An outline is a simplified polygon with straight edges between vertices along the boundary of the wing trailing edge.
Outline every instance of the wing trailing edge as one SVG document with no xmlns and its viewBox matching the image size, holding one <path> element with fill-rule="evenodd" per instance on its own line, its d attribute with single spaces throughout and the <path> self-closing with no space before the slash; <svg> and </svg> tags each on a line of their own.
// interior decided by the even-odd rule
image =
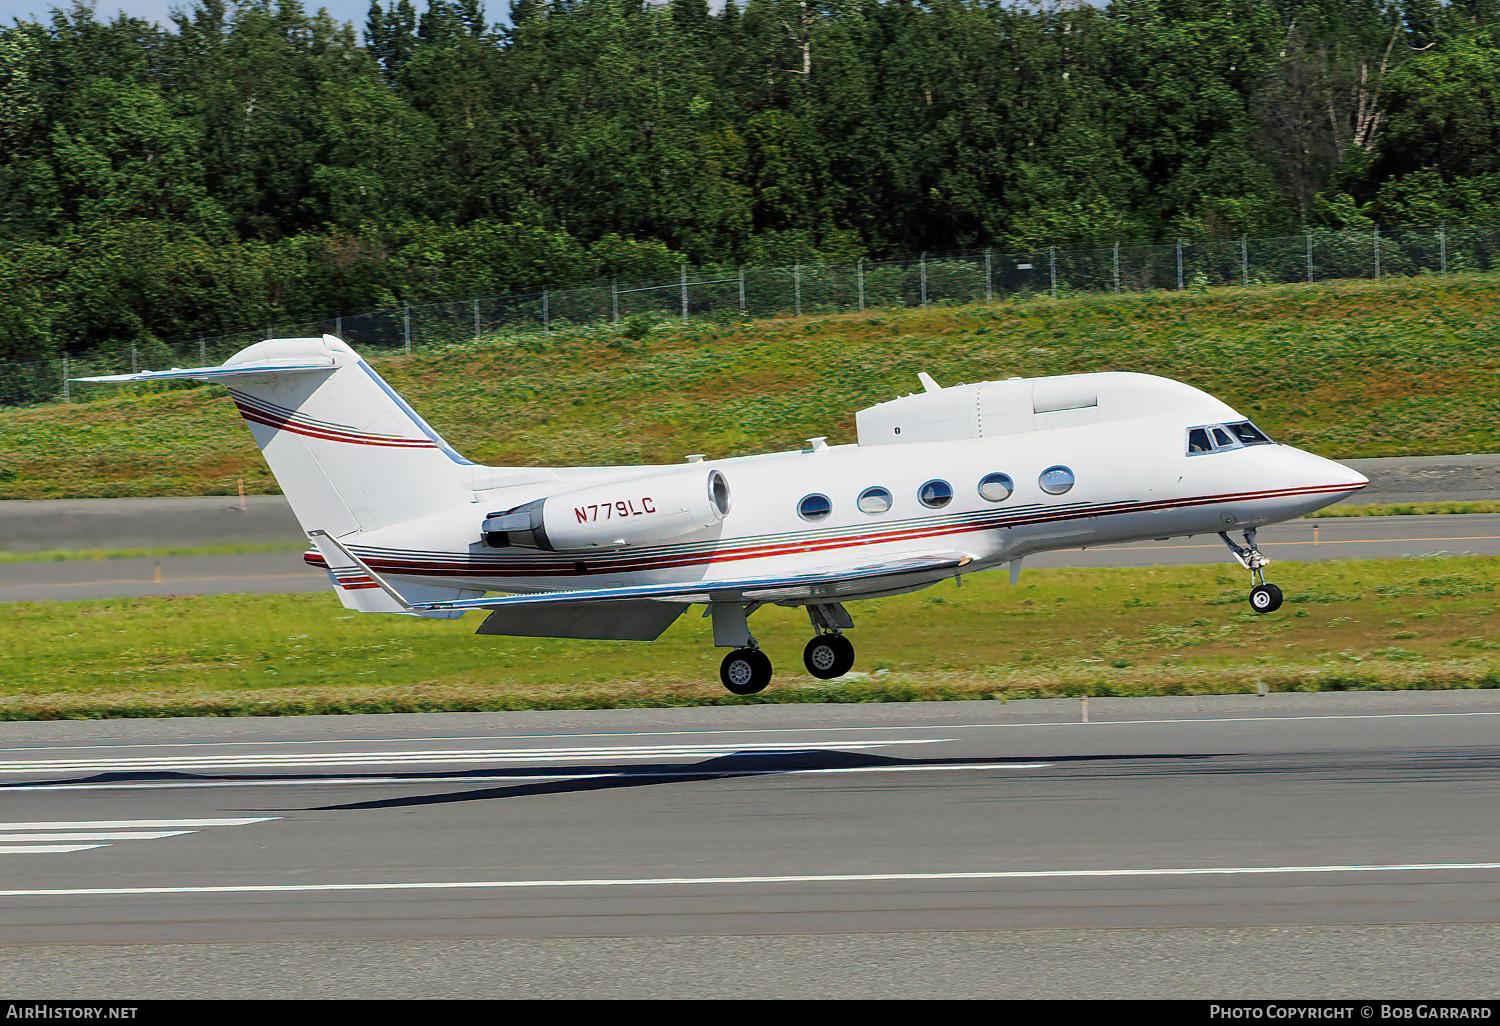
<svg viewBox="0 0 1500 1026">
<path fill-rule="evenodd" d="M 324 531 L 309 532 L 326 558 L 331 548 L 341 556 L 340 562 L 357 567 L 387 598 L 401 605 L 400 611 L 430 614 L 481 609 L 491 610 L 630 603 L 649 601 L 684 604 L 724 602 L 836 601 L 879 579 L 936 573 L 962 568 L 972 562 L 972 557 L 962 552 L 933 552 L 907 555 L 886 560 L 777 576 L 749 576 L 676 583 L 631 585 L 437 601 L 411 601 L 344 545 Z"/>
</svg>

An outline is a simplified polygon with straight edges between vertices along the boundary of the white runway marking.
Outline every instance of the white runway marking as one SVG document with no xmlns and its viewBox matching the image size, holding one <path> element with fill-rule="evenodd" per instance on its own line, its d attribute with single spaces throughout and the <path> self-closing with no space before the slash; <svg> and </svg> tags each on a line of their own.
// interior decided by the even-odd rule
<svg viewBox="0 0 1500 1026">
<path fill-rule="evenodd" d="M 554 781 L 611 779 L 630 780 L 632 773 L 589 773 L 565 774 L 473 775 L 436 777 L 321 777 L 305 780 L 292 779 L 191 781 L 17 784 L 0 786 L 0 793 L 7 794 L 19 791 L 102 790 L 317 786 L 382 784 L 464 784 L 505 783 L 516 784 Z M 638 776 L 642 779 L 765 776 L 885 773 L 947 772 L 977 770 L 1040 769 L 1058 764 L 1043 762 L 991 762 L 956 765 L 843 767 L 788 769 L 693 769 L 652 771 Z"/>
<path fill-rule="evenodd" d="M 189 830 L 167 831 L 128 831 L 71 832 L 67 831 L 42 834 L 30 834 L 22 832 L 0 834 L 0 843 L 28 842 L 41 838 L 51 841 L 98 841 L 159 839 L 194 832 Z"/>
<path fill-rule="evenodd" d="M 103 847 L 120 841 L 149 840 L 186 835 L 207 827 L 243 825 L 273 820 L 277 817 L 175 820 L 60 821 L 0 823 L 0 855 L 69 853 Z M 141 829 L 150 827 L 175 827 L 184 829 Z M 56 844 L 61 841 L 94 843 Z"/>
<path fill-rule="evenodd" d="M 391 751 L 366 751 L 294 754 L 153 756 L 106 759 L 37 759 L 0 761 L 0 774 L 15 774 L 45 772 L 127 772 L 268 767 L 279 768 L 372 765 L 432 765 L 450 763 L 496 763 L 673 759 L 878 748 L 901 744 L 934 744 L 954 740 L 949 738 L 926 738 L 922 739 L 837 742 L 747 743 L 539 749 L 498 749 Z"/>
<path fill-rule="evenodd" d="M 1500 862 L 1448 863 L 1252 867 L 1138 868 L 1086 870 L 993 871 L 929 873 L 905 873 L 608 879 L 577 879 L 309 884 L 268 884 L 0 890 L 0 897 L 62 897 L 194 894 L 262 894 L 328 892 L 414 891 L 487 889 L 651 887 L 668 886 L 853 883 L 911 881 L 979 881 L 1253 875 L 1378 873 L 1383 872 L 1453 872 L 1500 869 Z"/>
<path fill-rule="evenodd" d="M 906 730 L 915 729 L 911 724 L 824 727 L 722 728 L 695 730 L 668 730 L 520 735 L 481 735 L 420 738 L 380 738 L 345 741 L 314 739 L 190 742 L 109 743 L 101 744 L 0 746 L 0 752 L 43 752 L 60 751 L 253 746 L 275 747 L 301 745 L 434 743 L 454 741 L 529 741 L 559 738 L 607 738 L 721 736 L 775 733 L 817 734 Z M 1395 713 L 1315 713 L 1291 715 L 1264 714 L 1243 716 L 1118 719 L 1097 721 L 1111 725 L 1144 724 L 1180 724 L 1323 720 L 1345 720 L 1500 716 L 1500 711 L 1464 711 L 1460 712 Z M 1066 720 L 945 724 L 933 729 L 959 730 L 1080 725 L 1076 718 Z M 893 739 L 882 742 L 887 745 L 921 743 L 928 739 Z M 779 747 L 809 747 L 812 742 L 802 745 L 789 741 Z M 1110 699 L 1095 699 L 1106 704 Z"/>
</svg>

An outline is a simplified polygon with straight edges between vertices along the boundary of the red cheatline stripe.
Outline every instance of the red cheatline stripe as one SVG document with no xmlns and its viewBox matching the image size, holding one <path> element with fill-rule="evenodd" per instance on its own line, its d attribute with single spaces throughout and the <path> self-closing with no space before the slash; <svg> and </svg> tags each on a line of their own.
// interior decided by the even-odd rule
<svg viewBox="0 0 1500 1026">
<path fill-rule="evenodd" d="M 1011 520 L 999 516 L 976 522 L 951 523 L 876 533 L 867 532 L 795 542 L 775 542 L 672 556 L 598 563 L 581 556 L 537 564 L 500 564 L 371 557 L 365 561 L 376 571 L 420 576 L 509 578 L 518 577 L 577 576 L 670 569 L 862 545 L 869 545 L 961 534 L 1007 527 L 1070 520 L 1079 520 L 1130 512 L 1146 512 L 1186 506 L 1351 491 L 1347 485 L 1330 485 L 1182 498 L 1151 503 L 1119 503 Z M 308 553 L 303 558 L 311 565 L 326 566 L 320 554 Z M 579 562 L 586 563 L 582 572 L 578 568 Z"/>
<path fill-rule="evenodd" d="M 284 418 L 274 418 L 235 400 L 244 419 L 273 428 L 305 436 L 351 444 L 407 448 L 437 448 L 436 443 L 425 439 L 404 439 L 386 436 L 367 435 L 350 432 L 337 432 L 327 429 L 315 429 Z"/>
<path fill-rule="evenodd" d="M 272 418 L 284 418 L 310 428 L 331 430 L 336 433 L 348 430 L 347 426 L 310 417 L 303 413 L 281 407 L 237 390 L 230 389 L 233 401 L 249 406 Z"/>
</svg>

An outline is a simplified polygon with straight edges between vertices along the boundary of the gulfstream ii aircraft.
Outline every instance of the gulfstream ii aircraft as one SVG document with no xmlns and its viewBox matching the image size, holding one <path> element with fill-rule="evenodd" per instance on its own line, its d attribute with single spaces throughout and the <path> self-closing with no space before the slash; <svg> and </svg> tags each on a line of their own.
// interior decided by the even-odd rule
<svg viewBox="0 0 1500 1026">
<path fill-rule="evenodd" d="M 1260 613 L 1279 608 L 1282 592 L 1265 580 L 1255 529 L 1309 513 L 1365 487 L 1367 479 L 1342 465 L 1273 441 L 1234 409 L 1194 387 L 1159 376 L 1117 372 L 991 381 L 942 388 L 924 372 L 921 391 L 858 412 L 858 443 L 832 446 L 815 437 L 801 450 L 660 466 L 549 468 L 479 466 L 457 453 L 342 340 L 327 336 L 260 341 L 218 366 L 82 379 L 92 381 L 206 380 L 225 383 L 313 547 L 304 559 L 326 570 L 348 609 L 448 618 L 486 609 L 478 634 L 652 641 L 692 605 L 706 606 L 716 646 L 732 649 L 721 665 L 722 684 L 735 694 L 753 694 L 768 685 L 773 668 L 749 629 L 748 616 L 765 602 L 806 608 L 813 631 L 803 661 L 815 678 L 836 679 L 853 667 L 848 601 L 898 594 L 1007 563 L 1014 581 L 1024 557 L 1043 551 L 1217 533 L 1251 577 L 1250 607 Z"/>
</svg>

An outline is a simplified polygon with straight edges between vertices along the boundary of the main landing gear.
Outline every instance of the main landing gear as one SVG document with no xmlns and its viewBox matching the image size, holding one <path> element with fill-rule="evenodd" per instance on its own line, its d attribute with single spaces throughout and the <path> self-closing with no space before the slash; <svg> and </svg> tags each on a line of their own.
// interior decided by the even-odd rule
<svg viewBox="0 0 1500 1026">
<path fill-rule="evenodd" d="M 727 655 L 721 664 L 720 672 L 721 680 L 726 689 L 737 695 L 750 695 L 760 692 L 769 684 L 773 669 L 769 659 L 759 648 L 747 647 L 735 650 Z"/>
<path fill-rule="evenodd" d="M 708 612 L 714 618 L 715 644 L 721 647 L 737 646 L 721 662 L 720 677 L 726 689 L 735 695 L 750 695 L 760 692 L 769 684 L 772 674 L 772 664 L 748 630 L 747 615 L 760 605 L 756 603 L 713 603 Z M 854 647 L 841 631 L 853 626 L 852 618 L 840 603 L 808 605 L 809 618 L 816 634 L 805 647 L 803 655 L 804 665 L 812 676 L 824 680 L 835 679 L 848 673 L 855 661 Z"/>
<path fill-rule="evenodd" d="M 1232 541 L 1226 532 L 1218 532 L 1221 538 L 1240 564 L 1251 572 L 1253 585 L 1249 598 L 1250 609 L 1258 613 L 1272 613 L 1282 605 L 1284 595 L 1279 587 L 1265 581 L 1263 570 L 1271 561 L 1258 550 L 1255 543 L 1256 529 L 1250 529 L 1243 532 L 1245 545 L 1241 546 Z"/>
</svg>

